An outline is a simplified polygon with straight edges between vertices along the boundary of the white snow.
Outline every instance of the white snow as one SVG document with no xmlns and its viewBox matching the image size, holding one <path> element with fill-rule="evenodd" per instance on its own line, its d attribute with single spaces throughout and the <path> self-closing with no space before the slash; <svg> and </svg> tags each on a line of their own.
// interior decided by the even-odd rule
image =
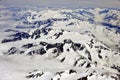
<svg viewBox="0 0 120 80">
<path fill-rule="evenodd" d="M 11 31 L 9 32 L 5 32 L 6 29 L 18 30 L 19 31 L 28 33 L 30 36 L 33 35 L 36 30 L 40 30 L 46 26 L 51 23 L 52 25 L 48 26 L 48 28 L 52 29 L 46 34 L 43 33 L 45 32 L 40 32 L 40 34 L 37 32 L 40 37 L 41 38 L 35 39 L 36 36 L 32 37 L 34 38 L 29 37 L 28 39 L 24 39 L 16 41 L 5 43 L 0 43 L 0 80 L 52 80 L 50 79 L 56 80 L 60 77 L 60 80 L 76 80 L 79 78 L 86 77 L 87 75 L 88 80 L 115 80 L 110 76 L 118 77 L 117 74 L 120 75 L 120 73 L 115 69 L 111 68 L 111 66 L 115 65 L 120 66 L 119 60 L 120 62 L 120 53 L 119 49 L 120 39 L 120 34 L 116 32 L 114 28 L 105 28 L 107 27 L 103 25 L 100 23 L 105 22 L 104 18 L 107 16 L 112 16 L 110 15 L 116 14 L 113 16 L 117 16 L 117 20 L 111 19 L 110 21 L 106 21 L 106 23 L 109 23 L 113 25 L 117 25 L 119 27 L 120 23 L 120 19 L 119 21 L 120 16 L 120 12 L 117 10 L 111 10 L 107 13 L 101 14 L 98 13 L 103 10 L 105 9 L 96 8 L 96 9 L 88 9 L 69 10 L 64 9 L 60 10 L 43 10 L 39 11 L 31 10 L 24 10 L 16 12 L 15 14 L 20 14 L 19 16 L 25 16 L 24 18 L 17 20 L 15 15 L 13 17 L 14 9 L 13 11 L 9 10 L 0 10 L 0 42 L 4 39 L 15 38 L 13 37 L 8 36 L 10 35 L 16 33 Z M 54 50 L 57 50 L 56 46 L 55 48 L 46 49 L 45 48 L 46 52 L 44 55 L 40 55 L 36 54 L 36 50 L 40 49 L 45 47 L 39 44 L 43 41 L 50 44 L 60 43 L 64 44 L 63 48 L 63 52 L 59 53 L 58 52 L 54 53 Z M 80 43 L 83 48 L 83 50 L 78 50 L 78 49 L 75 51 L 72 46 L 73 46 L 73 43 Z M 26 76 L 30 75 L 31 70 L 32 71 L 33 71 L 31 74 L 35 74 L 43 72 L 44 73 L 42 76 L 30 78 L 26 78 Z M 11 47 L 15 47 L 18 51 L 13 55 L 5 54 L 2 53 L 8 53 Z M 22 46 L 29 43 L 33 43 L 35 45 L 28 49 L 29 48 L 23 48 Z M 46 24 L 40 24 L 38 29 L 34 23 L 35 22 L 39 22 L 42 21 Z M 69 43 L 64 43 L 65 38 L 66 39 L 69 39 L 73 42 Z M 31 55 L 26 55 L 31 51 L 35 51 L 35 54 Z M 95 22 L 91 24 L 88 20 L 92 18 Z M 22 27 L 26 27 L 28 28 L 21 29 L 16 28 L 18 25 Z M 71 68 L 77 72 L 70 73 Z M 79 14 L 81 10 L 82 12 L 87 11 L 85 14 Z M 19 54 L 21 50 L 25 52 L 23 54 Z M 92 66 L 88 68 L 85 67 L 90 64 Z M 48 18 L 52 22 L 47 22 Z M 51 19 L 58 19 L 58 21 L 55 21 Z M 35 26 L 35 28 L 29 28 L 31 26 Z M 91 55 L 92 60 L 88 59 Z M 89 12 L 94 15 L 93 16 L 88 13 Z M 30 13 L 30 15 L 24 15 L 28 13 Z M 93 74 L 92 76 L 88 75 L 92 73 Z M 61 35 L 57 36 L 59 33 L 61 33 Z M 68 19 L 66 20 L 62 20 L 66 18 Z M 90 43 L 92 47 L 93 46 L 91 49 L 90 45 Z M 100 47 L 102 45 L 103 49 Z M 65 59 L 62 61 L 60 60 Z M 85 52 L 88 51 L 90 52 Z M 102 58 L 99 57 L 101 56 Z M 76 61 L 76 66 L 75 64 Z M 58 72 L 59 74 L 56 73 Z"/>
</svg>

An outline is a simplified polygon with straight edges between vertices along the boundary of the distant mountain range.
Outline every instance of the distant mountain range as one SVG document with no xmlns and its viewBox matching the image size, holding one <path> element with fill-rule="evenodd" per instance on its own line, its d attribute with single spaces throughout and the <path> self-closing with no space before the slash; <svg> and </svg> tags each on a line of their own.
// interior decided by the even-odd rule
<svg viewBox="0 0 120 80">
<path fill-rule="evenodd" d="M 38 80 L 119 80 L 120 78 L 120 62 L 119 64 L 120 58 L 120 10 L 118 9 L 102 9 L 98 8 L 92 9 L 94 8 L 88 9 L 78 9 L 74 10 L 66 9 L 56 9 L 58 10 L 51 9 L 39 10 L 41 11 L 36 10 L 32 10 L 17 8 L 5 8 L 0 10 L 0 23 L 1 31 L 3 34 L 0 40 L 1 40 L 0 48 L 1 56 L 3 56 L 8 57 L 9 61 L 14 63 L 13 57 L 14 58 L 15 58 L 16 65 L 13 66 L 15 66 L 19 64 L 24 64 L 20 69 L 22 70 L 24 65 L 25 65 L 24 62 L 27 63 L 27 67 L 29 65 L 33 66 L 39 59 L 39 63 L 37 63 L 37 65 L 41 65 L 36 69 L 35 67 L 33 71 L 29 71 L 26 75 L 26 71 L 33 69 L 32 67 L 24 72 L 23 71 L 24 77 L 22 80 L 31 79 Z M 20 58 L 23 59 L 23 62 L 19 62 L 18 56 L 25 56 Z M 43 68 L 40 66 L 44 66 L 46 69 L 43 71 L 39 69 Z M 18 70 L 20 70 L 19 69 L 15 67 L 12 69 Z M 26 57 L 30 57 L 30 60 L 26 59 Z M 53 67 L 55 66 L 57 67 L 56 71 Z M 16 72 L 19 77 L 20 73 Z M 29 61 L 32 60 L 31 64 Z M 11 79 L 5 79 L 8 80 L 13 80 Z M 2 57 L 1 59 L 5 60 Z M 8 26 L 4 28 L 4 26 Z M 0 79 L 4 79 L 6 78 L 2 78 Z M 0 65 L 5 66 L 1 64 L 0 64 Z M 5 73 L 4 76 L 6 76 Z M 9 77 L 11 77 L 10 74 Z M 55 65 L 58 64 L 60 65 Z M 63 66 L 58 66 L 61 65 Z M 65 66 L 67 67 L 62 67 Z M 83 69 L 84 71 L 81 70 Z M 17 78 L 16 76 L 15 79 Z"/>
</svg>

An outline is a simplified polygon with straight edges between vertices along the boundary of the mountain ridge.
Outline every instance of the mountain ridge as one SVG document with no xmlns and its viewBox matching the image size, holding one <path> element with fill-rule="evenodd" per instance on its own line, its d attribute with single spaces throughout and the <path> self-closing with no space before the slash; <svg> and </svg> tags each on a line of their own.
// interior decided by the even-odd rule
<svg viewBox="0 0 120 80">
<path fill-rule="evenodd" d="M 10 76 L 9 74 L 9 78 L 13 77 L 18 80 L 16 76 L 20 77 L 20 79 L 24 80 L 28 79 L 43 80 L 67 80 L 65 79 L 74 80 L 97 80 L 104 80 L 102 79 L 111 80 L 119 80 L 120 78 L 120 65 L 119 61 L 120 57 L 120 31 L 119 33 L 120 27 L 120 14 L 119 10 L 103 9 L 98 8 L 94 9 L 87 9 L 67 10 L 63 9 L 59 10 L 40 10 L 42 11 L 16 9 L 10 8 L 12 9 L 4 10 L 0 10 L 0 19 L 1 23 L 0 24 L 2 26 L 6 26 L 7 24 L 7 28 L 2 28 L 1 26 L 1 32 L 3 36 L 2 36 L 0 40 L 1 41 L 0 48 L 1 46 L 0 53 L 0 58 L 2 64 L 7 63 L 4 65 L 0 64 L 2 66 L 0 69 L 2 70 L 3 69 L 10 74 L 9 70 L 4 68 L 4 66 L 9 64 L 10 65 L 14 67 L 9 67 L 14 71 L 14 75 Z M 19 70 L 23 71 L 20 74 Z M 5 79 L 5 77 L 1 78 Z M 7 79 L 10 80 L 12 79 Z"/>
</svg>

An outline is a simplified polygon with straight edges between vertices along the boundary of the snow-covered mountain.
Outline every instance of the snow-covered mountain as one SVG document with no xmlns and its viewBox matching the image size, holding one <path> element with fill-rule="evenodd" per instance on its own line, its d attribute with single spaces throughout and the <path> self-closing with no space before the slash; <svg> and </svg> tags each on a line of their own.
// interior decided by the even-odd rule
<svg viewBox="0 0 120 80">
<path fill-rule="evenodd" d="M 120 23 L 120 10 L 116 9 L 102 9 L 98 8 L 92 9 L 78 9 L 74 10 L 66 9 L 52 9 L 32 10 L 16 8 L 5 8 L 0 10 L 0 24 L 1 32 L 0 36 L 2 36 L 0 40 L 1 41 L 0 48 L 0 58 L 1 64 L 0 70 L 5 70 L 2 72 L 0 72 L 0 79 L 3 80 L 60 80 L 120 80 Z"/>
</svg>

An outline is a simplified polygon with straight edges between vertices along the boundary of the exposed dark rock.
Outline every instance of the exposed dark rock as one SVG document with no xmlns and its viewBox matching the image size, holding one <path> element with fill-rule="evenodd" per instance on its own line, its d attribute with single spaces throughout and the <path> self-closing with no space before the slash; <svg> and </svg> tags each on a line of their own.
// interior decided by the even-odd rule
<svg viewBox="0 0 120 80">
<path fill-rule="evenodd" d="M 86 69 L 87 68 L 91 67 L 90 63 L 87 63 Z"/>
<path fill-rule="evenodd" d="M 98 53 L 101 53 L 101 50 L 98 50 Z"/>
<path fill-rule="evenodd" d="M 116 69 L 119 73 L 120 71 L 120 67 L 116 65 L 114 65 L 110 68 Z"/>
<path fill-rule="evenodd" d="M 62 43 L 56 43 L 55 45 L 57 48 L 59 53 L 63 52 L 63 48 L 64 44 Z"/>
<path fill-rule="evenodd" d="M 57 37 L 55 39 L 59 38 L 62 34 L 63 36 L 63 30 L 62 32 L 56 33 L 53 35 Z"/>
<path fill-rule="evenodd" d="M 47 19 L 45 22 L 47 25 L 44 27 L 49 27 L 53 25 L 53 21 L 51 19 Z"/>
<path fill-rule="evenodd" d="M 37 72 L 37 70 L 36 70 L 32 72 L 29 72 L 29 75 L 25 77 L 28 78 L 36 78 L 40 77 L 45 73 L 41 72 Z"/>
<path fill-rule="evenodd" d="M 92 59 L 89 51 L 87 50 L 86 49 L 85 54 L 87 54 L 89 60 L 92 61 Z"/>
<path fill-rule="evenodd" d="M 102 58 L 102 57 L 99 53 L 98 56 L 101 60 Z"/>
<path fill-rule="evenodd" d="M 70 69 L 69 72 L 69 74 L 76 73 L 77 73 L 76 70 Z"/>
<path fill-rule="evenodd" d="M 96 67 L 98 63 L 97 62 L 97 61 L 94 62 L 95 64 Z"/>
<path fill-rule="evenodd" d="M 33 74 L 26 76 L 26 78 L 34 78 L 36 76 Z"/>
<path fill-rule="evenodd" d="M 95 48 L 103 49 L 106 50 L 110 50 L 108 48 L 101 46 L 95 46 Z"/>
<path fill-rule="evenodd" d="M 26 51 L 20 51 L 20 54 L 22 54 Z"/>
<path fill-rule="evenodd" d="M 0 42 L 2 43 L 12 42 L 16 41 L 21 40 L 21 37 L 16 37 L 12 39 L 5 39 Z"/>
<path fill-rule="evenodd" d="M 80 60 L 82 58 L 80 58 L 76 60 L 74 64 L 74 66 L 76 66 Z"/>
<path fill-rule="evenodd" d="M 90 41 L 93 45 L 94 43 L 93 39 L 92 38 Z"/>
<path fill-rule="evenodd" d="M 47 30 L 48 32 L 54 29 L 50 28 L 47 28 Z"/>
<path fill-rule="evenodd" d="M 5 39 L 0 42 L 2 43 L 13 42 L 15 40 L 11 39 Z"/>
<path fill-rule="evenodd" d="M 61 78 L 61 74 L 65 72 L 66 71 L 62 71 L 60 72 L 56 72 L 56 75 L 59 75 Z"/>
<path fill-rule="evenodd" d="M 22 46 L 22 47 L 27 49 L 33 47 L 33 43 L 29 43 Z"/>
<path fill-rule="evenodd" d="M 60 62 L 63 62 L 65 60 L 65 56 L 63 59 L 62 58 Z"/>
<path fill-rule="evenodd" d="M 93 34 L 90 35 L 94 38 L 95 38 L 95 35 Z"/>
<path fill-rule="evenodd" d="M 30 36 L 28 33 L 24 32 L 16 32 L 13 34 L 9 35 L 9 37 L 20 38 L 29 38 Z"/>
<path fill-rule="evenodd" d="M 93 73 L 90 73 L 89 76 L 93 76 Z"/>
<path fill-rule="evenodd" d="M 74 43 L 73 42 L 72 47 L 74 50 L 75 51 L 80 49 L 81 48 L 81 44 L 79 43 Z"/>
<path fill-rule="evenodd" d="M 27 55 L 32 55 L 37 54 L 42 55 L 46 53 L 46 50 L 43 48 L 38 49 L 33 51 L 28 52 Z"/>
<path fill-rule="evenodd" d="M 7 54 L 9 55 L 14 54 L 17 52 L 17 48 L 16 47 L 12 47 L 11 49 L 10 47 L 10 51 L 9 49 Z"/>
<path fill-rule="evenodd" d="M 43 74 L 38 73 L 37 72 L 36 77 L 39 77 Z"/>
<path fill-rule="evenodd" d="M 78 62 L 79 61 L 75 61 L 74 66 L 76 66 Z"/>
<path fill-rule="evenodd" d="M 28 73 L 31 74 L 34 72 L 38 71 L 38 69 L 36 69 Z"/>
<path fill-rule="evenodd" d="M 68 52 L 71 50 L 67 49 Z"/>
<path fill-rule="evenodd" d="M 114 80 L 118 80 L 118 78 L 113 76 L 110 77 L 114 79 Z"/>
<path fill-rule="evenodd" d="M 6 30 L 4 31 L 6 32 L 20 32 L 17 30 L 8 29 Z"/>
<path fill-rule="evenodd" d="M 86 62 L 85 60 L 81 65 L 80 63 L 80 67 L 82 67 Z"/>
<path fill-rule="evenodd" d="M 88 44 L 90 48 L 93 48 L 93 46 L 95 42 L 94 43 L 93 39 L 91 39 L 89 44 Z"/>
<path fill-rule="evenodd" d="M 50 28 L 42 28 L 41 31 L 44 35 L 47 35 L 49 31 L 53 30 Z"/>
<path fill-rule="evenodd" d="M 49 43 L 44 42 L 40 42 L 40 45 L 45 46 Z"/>
<path fill-rule="evenodd" d="M 63 52 L 63 45 L 65 44 L 61 43 L 58 43 L 54 44 L 47 44 L 46 49 L 47 50 L 51 48 L 57 48 L 58 52 L 59 53 Z"/>
<path fill-rule="evenodd" d="M 36 29 L 38 30 L 35 30 L 31 36 L 31 38 L 36 38 L 34 39 L 40 38 L 41 31 L 39 30 L 41 29 Z"/>
<path fill-rule="evenodd" d="M 75 23 L 72 22 L 66 25 L 67 26 L 74 25 Z"/>
<path fill-rule="evenodd" d="M 47 50 L 51 48 L 55 48 L 56 47 L 55 44 L 47 44 L 46 49 Z"/>
<path fill-rule="evenodd" d="M 93 44 L 91 43 L 87 45 L 91 48 L 93 48 Z"/>
<path fill-rule="evenodd" d="M 31 36 L 27 33 L 23 32 L 18 32 L 16 33 L 8 36 L 13 38 L 8 39 L 5 39 L 0 42 L 2 43 L 12 42 L 24 39 L 27 39 Z"/>
<path fill-rule="evenodd" d="M 51 52 L 53 53 L 57 53 L 58 51 L 59 50 L 55 49 Z"/>
<path fill-rule="evenodd" d="M 31 36 L 27 33 L 23 32 L 20 32 L 13 35 L 16 37 L 27 38 L 28 38 Z"/>
<path fill-rule="evenodd" d="M 40 35 L 36 35 L 35 39 L 41 38 L 40 37 Z"/>
<path fill-rule="evenodd" d="M 68 39 L 66 39 L 65 38 L 64 43 L 69 43 L 67 44 L 73 43 L 72 40 Z"/>
<path fill-rule="evenodd" d="M 119 53 L 114 53 L 116 55 Z"/>
<path fill-rule="evenodd" d="M 104 74 L 101 74 L 101 76 L 104 76 Z"/>
<path fill-rule="evenodd" d="M 35 51 L 31 51 L 27 53 L 27 55 L 31 55 L 35 54 Z"/>
<path fill-rule="evenodd" d="M 53 78 L 50 79 L 53 80 Z"/>
<path fill-rule="evenodd" d="M 88 80 L 86 75 L 85 77 L 83 77 L 76 80 Z"/>
<path fill-rule="evenodd" d="M 59 80 L 60 80 L 60 78 L 56 79 Z"/>
<path fill-rule="evenodd" d="M 85 47 L 86 46 L 82 46 L 79 50 L 83 50 Z"/>
<path fill-rule="evenodd" d="M 42 55 L 46 53 L 46 50 L 43 48 L 36 50 L 36 54 L 38 54 Z"/>
</svg>

